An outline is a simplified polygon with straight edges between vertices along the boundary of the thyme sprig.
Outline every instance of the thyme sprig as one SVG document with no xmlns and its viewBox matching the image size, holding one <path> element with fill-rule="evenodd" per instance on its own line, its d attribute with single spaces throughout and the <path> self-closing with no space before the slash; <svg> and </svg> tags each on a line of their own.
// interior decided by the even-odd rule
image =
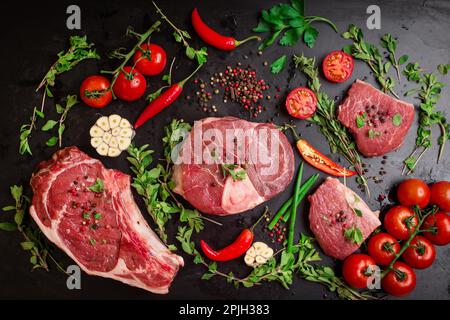
<svg viewBox="0 0 450 320">
<path fill-rule="evenodd" d="M 10 193 L 14 201 L 13 205 L 6 206 L 2 208 L 2 211 L 7 212 L 13 212 L 14 214 L 11 222 L 0 222 L 0 230 L 7 231 L 17 231 L 22 235 L 23 240 L 20 244 L 23 250 L 30 252 L 30 262 L 32 265 L 32 270 L 39 269 L 43 269 L 49 272 L 49 259 L 55 264 L 58 269 L 64 273 L 66 272 L 59 262 L 54 258 L 50 252 L 50 249 L 47 243 L 43 238 L 40 230 L 32 225 L 28 223 L 26 213 L 31 200 L 24 194 L 22 185 L 14 185 L 10 187 Z"/>
<path fill-rule="evenodd" d="M 358 27 L 352 24 L 347 31 L 342 34 L 342 38 L 353 40 L 353 44 L 344 47 L 343 51 L 367 63 L 367 64 L 373 72 L 382 89 L 385 94 L 389 92 L 397 98 L 399 97 L 394 90 L 395 84 L 395 80 L 389 76 L 389 70 L 392 64 L 390 61 L 385 62 L 378 48 L 374 45 L 364 40 L 364 36 L 362 30 Z M 392 52 L 395 52 L 396 45 L 393 45 L 392 41 L 388 44 L 384 41 L 382 42 L 389 46 L 390 55 L 395 59 Z M 388 40 L 393 40 L 391 36 Z"/>
<path fill-rule="evenodd" d="M 308 120 L 317 125 L 326 138 L 333 153 L 340 152 L 354 168 L 359 176 L 359 181 L 365 188 L 369 195 L 369 190 L 366 179 L 363 174 L 362 161 L 349 133 L 336 116 L 334 101 L 326 94 L 320 91 L 321 86 L 319 78 L 319 72 L 315 62 L 315 57 L 307 58 L 303 54 L 300 56 L 294 55 L 293 59 L 295 66 L 309 78 L 308 85 L 311 90 L 316 94 L 318 102 L 317 109 L 314 115 Z"/>
</svg>

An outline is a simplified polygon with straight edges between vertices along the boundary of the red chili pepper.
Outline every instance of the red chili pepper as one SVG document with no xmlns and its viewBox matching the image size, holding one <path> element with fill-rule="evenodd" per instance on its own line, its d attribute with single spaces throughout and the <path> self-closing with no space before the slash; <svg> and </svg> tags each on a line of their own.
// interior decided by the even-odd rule
<svg viewBox="0 0 450 320">
<path fill-rule="evenodd" d="M 145 109 L 140 115 L 134 125 L 135 130 L 136 129 L 155 116 L 164 109 L 171 104 L 178 98 L 182 91 L 184 85 L 203 65 L 199 65 L 189 76 L 180 82 L 176 83 L 171 86 L 159 96 L 148 105 Z"/>
<path fill-rule="evenodd" d="M 350 177 L 358 174 L 354 171 L 349 170 L 342 166 L 332 161 L 332 160 L 321 153 L 313 147 L 305 140 L 299 139 L 296 143 L 298 149 L 303 159 L 311 165 L 320 170 L 331 175 L 341 177 Z"/>
<path fill-rule="evenodd" d="M 222 35 L 218 33 L 209 27 L 201 18 L 196 7 L 193 11 L 191 17 L 193 26 L 196 32 L 203 41 L 208 44 L 218 49 L 223 50 L 229 51 L 233 50 L 238 46 L 250 40 L 257 39 L 255 40 L 261 41 L 260 37 L 256 36 L 252 36 L 240 41 L 232 37 Z"/>
<path fill-rule="evenodd" d="M 202 239 L 200 243 L 203 253 L 211 260 L 216 261 L 229 261 L 237 258 L 244 254 L 250 247 L 252 245 L 254 237 L 253 230 L 257 224 L 261 221 L 267 211 L 265 211 L 263 215 L 259 218 L 251 228 L 247 228 L 243 230 L 233 243 L 226 247 L 217 251 L 213 249 Z"/>
<path fill-rule="evenodd" d="M 304 160 L 314 167 L 324 172 L 334 176 L 343 177 L 349 177 L 353 176 L 357 174 L 357 172 L 349 170 L 342 166 L 336 163 L 326 156 L 321 153 L 313 147 L 305 140 L 300 138 L 295 131 L 292 126 L 289 126 L 293 133 L 296 140 L 296 146 Z"/>
</svg>

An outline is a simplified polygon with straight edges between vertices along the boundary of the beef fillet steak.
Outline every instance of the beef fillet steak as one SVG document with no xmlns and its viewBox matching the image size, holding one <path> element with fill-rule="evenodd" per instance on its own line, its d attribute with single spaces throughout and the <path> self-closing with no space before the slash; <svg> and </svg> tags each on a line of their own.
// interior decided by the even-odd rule
<svg viewBox="0 0 450 320">
<path fill-rule="evenodd" d="M 400 147 L 403 142 L 414 119 L 414 105 L 394 98 L 380 91 L 369 84 L 357 79 L 351 86 L 343 103 L 339 106 L 338 113 L 338 119 L 348 128 L 355 138 L 356 144 L 360 152 L 365 156 L 370 157 L 383 155 Z"/>
<path fill-rule="evenodd" d="M 272 124 L 250 122 L 232 117 L 216 118 L 212 117 L 196 121 L 189 135 L 182 145 L 179 152 L 180 163 L 173 166 L 173 179 L 176 184 L 175 192 L 183 196 L 189 203 L 202 212 L 210 214 L 227 215 L 239 213 L 253 208 L 283 191 L 291 181 L 294 171 L 294 156 L 292 148 L 285 135 Z M 233 171 L 236 175 L 240 170 L 242 175 L 234 177 L 229 171 L 232 164 Z M 258 158 L 254 159 L 257 154 Z"/>
<path fill-rule="evenodd" d="M 93 159 L 75 147 L 68 147 L 55 153 L 51 159 L 41 163 L 31 179 L 31 184 L 34 194 L 30 214 L 47 237 L 67 254 L 88 274 L 110 278 L 159 294 L 167 293 L 170 285 L 184 261 L 181 257 L 170 252 L 148 225 L 134 201 L 130 188 L 130 177 L 119 171 L 105 168 L 99 160 Z"/>
<path fill-rule="evenodd" d="M 361 198 L 337 179 L 328 177 L 319 187 L 313 195 L 309 196 L 310 206 L 309 217 L 310 227 L 323 251 L 330 256 L 342 260 L 359 248 L 360 244 L 354 241 L 364 240 L 381 224 L 378 218 L 378 212 L 373 212 Z M 354 233 L 361 232 L 361 239 Z"/>
</svg>

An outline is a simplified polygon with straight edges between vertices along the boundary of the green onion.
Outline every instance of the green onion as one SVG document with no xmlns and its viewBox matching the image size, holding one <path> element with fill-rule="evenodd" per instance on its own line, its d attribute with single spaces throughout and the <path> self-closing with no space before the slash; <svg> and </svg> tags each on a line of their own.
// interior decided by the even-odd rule
<svg viewBox="0 0 450 320">
<path fill-rule="evenodd" d="M 272 220 L 268 226 L 269 231 L 270 229 L 271 231 L 282 216 L 285 223 L 289 218 L 290 214 L 289 210 L 286 215 L 285 213 L 291 205 L 294 198 L 294 196 L 293 196 L 287 200 L 279 210 Z M 300 202 L 312 186 L 317 180 L 319 176 L 319 174 L 315 174 L 306 180 L 304 184 L 301 186 L 300 191 L 300 198 L 299 202 Z"/>
<path fill-rule="evenodd" d="M 288 253 L 291 253 L 292 251 L 294 236 L 294 229 L 295 225 L 297 208 L 299 203 L 299 193 L 301 185 L 303 170 L 303 161 L 300 166 L 300 169 L 297 178 L 294 191 L 294 199 L 293 204 L 291 208 L 291 221 L 290 221 L 288 237 L 287 250 Z"/>
</svg>

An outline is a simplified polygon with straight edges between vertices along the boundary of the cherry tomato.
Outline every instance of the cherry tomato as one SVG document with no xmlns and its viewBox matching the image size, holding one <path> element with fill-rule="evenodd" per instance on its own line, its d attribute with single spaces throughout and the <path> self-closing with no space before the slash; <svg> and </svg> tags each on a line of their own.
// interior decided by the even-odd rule
<svg viewBox="0 0 450 320">
<path fill-rule="evenodd" d="M 393 266 L 393 270 L 389 271 L 381 280 L 381 284 L 384 290 L 389 294 L 396 296 L 403 296 L 408 294 L 412 292 L 416 285 L 416 276 L 414 271 L 411 267 L 406 264 L 402 262 L 396 262 Z"/>
<path fill-rule="evenodd" d="M 432 265 L 436 257 L 436 249 L 430 241 L 424 237 L 420 236 L 416 236 L 411 240 L 410 245 L 404 252 L 402 255 L 402 259 L 410 266 L 417 269 L 425 269 Z"/>
<path fill-rule="evenodd" d="M 375 272 L 376 268 L 376 264 L 375 260 L 371 257 L 367 255 L 363 254 L 352 254 L 344 260 L 343 269 L 343 276 L 346 282 L 351 286 L 355 288 L 361 289 L 366 288 L 368 284 L 369 278 Z"/>
<path fill-rule="evenodd" d="M 439 206 L 440 209 L 446 212 L 450 212 L 450 182 L 448 181 L 441 181 L 431 185 L 431 198 L 430 203 Z"/>
<path fill-rule="evenodd" d="M 109 104 L 112 99 L 112 93 L 110 89 L 110 81 L 106 78 L 102 76 L 94 75 L 86 78 L 82 83 L 80 89 L 80 96 L 82 101 L 87 105 L 94 108 L 102 108 Z"/>
<path fill-rule="evenodd" d="M 329 81 L 339 83 L 347 81 L 351 76 L 353 72 L 354 64 L 353 58 L 348 54 L 342 51 L 333 51 L 326 56 L 322 63 L 323 71 L 324 75 Z"/>
<path fill-rule="evenodd" d="M 314 93 L 309 89 L 304 87 L 300 87 L 295 89 L 290 92 L 286 99 L 285 105 L 287 110 L 290 115 L 296 118 L 302 119 L 306 119 L 312 116 L 316 110 L 317 106 L 317 99 Z"/>
<path fill-rule="evenodd" d="M 385 216 L 384 221 L 384 226 L 388 233 L 400 240 L 404 240 L 408 239 L 413 231 L 417 228 L 418 222 L 418 218 L 410 208 L 403 206 L 395 206 L 388 211 Z"/>
<path fill-rule="evenodd" d="M 124 101 L 134 101 L 142 97 L 146 89 L 146 81 L 144 77 L 141 73 L 129 66 L 125 66 L 123 70 L 119 75 L 113 87 L 113 91 L 118 98 Z"/>
<path fill-rule="evenodd" d="M 400 203 L 405 206 L 411 206 L 418 205 L 421 209 L 425 208 L 428 204 L 430 200 L 430 189 L 426 183 L 419 179 L 408 179 L 400 183 L 397 190 L 397 196 Z"/>
<path fill-rule="evenodd" d="M 378 233 L 371 237 L 368 243 L 368 252 L 371 257 L 375 260 L 377 264 L 384 266 L 389 265 L 395 257 L 395 256 L 400 250 L 400 245 L 397 240 L 391 235 L 387 233 Z"/>
<path fill-rule="evenodd" d="M 160 74 L 164 69 L 166 65 L 167 59 L 165 50 L 161 47 L 155 44 L 151 43 L 152 44 L 142 44 L 133 57 L 133 61 L 137 70 L 144 75 L 148 76 L 152 76 Z"/>
<path fill-rule="evenodd" d="M 450 218 L 449 214 L 442 212 L 438 212 L 435 214 L 429 215 L 425 220 L 422 226 L 422 230 L 432 229 L 437 228 L 431 232 L 425 232 L 422 234 L 434 244 L 442 246 L 450 243 Z"/>
</svg>

